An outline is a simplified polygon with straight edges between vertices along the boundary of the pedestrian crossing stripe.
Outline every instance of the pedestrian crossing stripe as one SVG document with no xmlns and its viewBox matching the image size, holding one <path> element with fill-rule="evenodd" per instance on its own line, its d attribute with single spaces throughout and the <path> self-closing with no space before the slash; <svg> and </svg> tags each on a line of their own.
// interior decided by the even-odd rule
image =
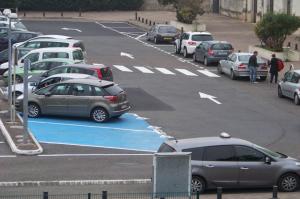
<svg viewBox="0 0 300 199">
<path fill-rule="evenodd" d="M 175 73 L 170 70 L 166 68 L 159 67 L 155 67 L 137 66 L 133 66 L 133 68 L 131 68 L 121 65 L 113 65 L 115 68 L 123 72 L 127 72 L 131 73 L 134 72 L 133 69 L 134 68 L 139 71 L 145 74 L 152 74 L 156 73 L 152 70 L 158 71 L 163 74 L 168 75 L 176 75 L 176 73 Z M 184 75 L 192 77 L 196 77 L 199 76 L 199 75 L 186 69 L 175 68 L 174 70 Z M 220 77 L 220 76 L 206 69 L 202 70 L 198 70 L 196 71 L 206 76 L 215 78 L 216 77 Z"/>
</svg>

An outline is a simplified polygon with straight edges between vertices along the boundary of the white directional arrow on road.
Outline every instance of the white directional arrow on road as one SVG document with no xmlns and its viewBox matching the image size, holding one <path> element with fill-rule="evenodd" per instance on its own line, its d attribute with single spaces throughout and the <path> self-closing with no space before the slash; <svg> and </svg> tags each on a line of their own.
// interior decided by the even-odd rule
<svg viewBox="0 0 300 199">
<path fill-rule="evenodd" d="M 68 28 L 64 27 L 60 29 L 65 30 L 71 30 L 79 32 L 83 32 L 81 30 L 73 28 Z"/>
<path fill-rule="evenodd" d="M 217 97 L 210 95 L 200 92 L 199 91 L 200 98 L 204 99 L 208 99 L 216 103 L 217 104 L 223 104 L 215 99 L 217 98 Z"/>
<path fill-rule="evenodd" d="M 134 59 L 134 56 L 128 53 L 121 52 L 120 55 L 121 56 L 125 56 L 131 59 Z"/>
</svg>

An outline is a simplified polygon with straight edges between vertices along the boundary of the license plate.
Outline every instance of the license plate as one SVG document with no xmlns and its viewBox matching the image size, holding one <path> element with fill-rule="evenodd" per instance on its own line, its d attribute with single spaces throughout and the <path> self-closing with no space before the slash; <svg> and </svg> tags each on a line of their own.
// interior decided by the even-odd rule
<svg viewBox="0 0 300 199">
<path fill-rule="evenodd" d="M 171 40 L 173 38 L 169 37 L 164 37 L 164 40 Z"/>
<path fill-rule="evenodd" d="M 122 104 L 121 109 L 123 109 L 127 108 L 127 105 L 123 105 Z"/>
</svg>

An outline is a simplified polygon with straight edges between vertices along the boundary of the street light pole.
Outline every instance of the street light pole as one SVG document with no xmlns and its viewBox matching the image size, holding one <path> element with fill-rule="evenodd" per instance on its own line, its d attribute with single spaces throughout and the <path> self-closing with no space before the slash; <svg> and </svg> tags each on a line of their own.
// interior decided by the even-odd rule
<svg viewBox="0 0 300 199">
<path fill-rule="evenodd" d="M 12 118 L 13 113 L 12 106 L 12 86 L 11 88 L 12 80 L 12 70 L 11 66 L 12 62 L 12 53 L 11 46 L 12 48 L 11 41 L 11 19 L 9 16 L 9 21 L 8 38 L 8 77 L 9 81 L 8 90 L 8 98 L 9 108 L 10 118 L 10 122 L 14 121 L 13 120 L 13 116 Z"/>
<path fill-rule="evenodd" d="M 23 84 L 24 82 L 23 101 L 23 124 L 24 130 L 23 143 L 26 144 L 27 144 L 28 138 L 28 71 L 30 67 L 31 64 L 29 59 L 25 59 L 24 62 L 24 77 Z"/>
</svg>

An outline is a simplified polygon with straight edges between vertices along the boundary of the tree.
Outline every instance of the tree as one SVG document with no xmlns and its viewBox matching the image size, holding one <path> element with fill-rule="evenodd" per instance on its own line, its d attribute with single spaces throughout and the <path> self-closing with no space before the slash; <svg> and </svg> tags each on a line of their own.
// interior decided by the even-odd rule
<svg viewBox="0 0 300 199">
<path fill-rule="evenodd" d="M 206 12 L 204 11 L 203 6 L 203 2 L 206 0 L 158 0 L 159 3 L 163 5 L 173 5 L 173 6 L 176 10 L 176 14 L 177 20 L 181 22 L 190 24 L 196 19 L 197 15 L 197 14 L 202 15 Z"/>
<path fill-rule="evenodd" d="M 282 13 L 268 13 L 263 16 L 263 17 L 261 21 L 256 24 L 255 31 L 256 34 L 261 41 L 262 45 L 272 50 L 277 51 L 282 51 L 283 44 L 287 37 L 297 30 L 300 26 L 300 19 L 297 17 L 293 15 L 289 15 Z"/>
</svg>

